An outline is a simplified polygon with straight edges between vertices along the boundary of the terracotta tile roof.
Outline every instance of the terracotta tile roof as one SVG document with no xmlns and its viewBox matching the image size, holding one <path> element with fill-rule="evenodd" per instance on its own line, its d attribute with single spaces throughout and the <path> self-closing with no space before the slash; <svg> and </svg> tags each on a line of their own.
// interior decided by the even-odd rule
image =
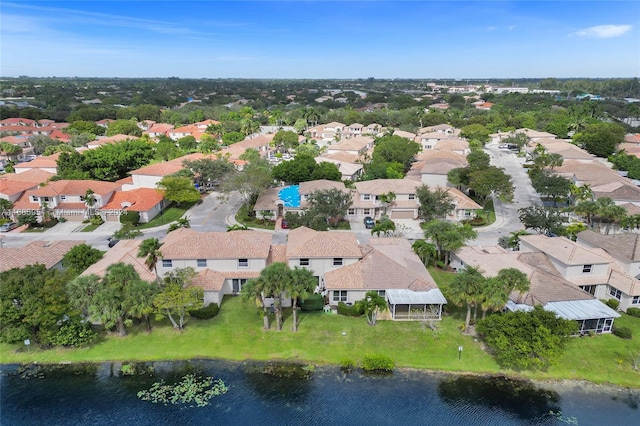
<svg viewBox="0 0 640 426">
<path fill-rule="evenodd" d="M 380 290 L 393 289 L 407 289 L 415 291 L 425 291 L 438 288 L 429 273 L 411 249 L 407 240 L 389 239 L 383 242 L 372 239 L 374 244 L 361 260 L 353 264 L 327 272 L 324 277 L 325 287 L 330 290 L 345 289 Z"/>
<path fill-rule="evenodd" d="M 359 160 L 360 156 L 355 154 L 351 154 L 347 152 L 336 152 L 338 153 L 328 154 L 324 154 L 318 158 L 322 159 L 326 158 L 343 162 L 355 163 Z"/>
<path fill-rule="evenodd" d="M 535 250 L 540 251 L 566 265 L 603 264 L 609 263 L 610 261 L 601 249 L 592 249 L 581 246 L 567 238 L 561 237 L 549 237 L 542 235 L 525 235 L 520 237 L 521 241 L 535 248 Z"/>
<path fill-rule="evenodd" d="M 39 169 L 34 169 L 30 170 L 27 170 L 21 173 L 7 173 L 2 175 L 2 179 L 10 181 L 19 182 L 31 182 L 39 184 L 47 182 L 55 174 L 50 172 Z"/>
<path fill-rule="evenodd" d="M 288 259 L 295 258 L 360 258 L 361 252 L 355 234 L 350 232 L 342 232 L 316 231 L 306 227 L 300 227 L 290 231 L 288 237 L 287 250 L 286 254 Z"/>
<path fill-rule="evenodd" d="M 240 258 L 257 259 L 268 259 L 271 246 L 271 234 L 262 232 L 254 231 L 208 232 L 196 232 L 190 229 L 183 228 L 167 234 L 161 249 L 164 258 L 169 259 L 236 259 Z"/>
<path fill-rule="evenodd" d="M 301 182 L 299 190 L 300 194 L 309 194 L 314 191 L 323 190 L 337 189 L 344 192 L 349 192 L 343 182 L 332 181 L 328 180 L 315 180 L 313 181 Z"/>
<path fill-rule="evenodd" d="M 13 136 L 6 136 L 1 138 L 0 137 L 0 142 L 7 142 L 13 145 L 20 145 L 24 144 L 28 142 L 28 138 L 27 137 Z"/>
<path fill-rule="evenodd" d="M 210 155 L 206 155 L 199 153 L 194 153 L 168 161 L 161 162 L 152 164 L 135 170 L 129 174 L 133 175 L 162 176 L 166 176 L 177 172 L 184 169 L 184 161 L 194 161 L 199 159 L 208 158 L 214 159 L 217 157 Z"/>
<path fill-rule="evenodd" d="M 34 126 L 36 123 L 36 121 L 31 119 L 15 117 L 16 118 L 12 117 L 11 118 L 7 118 L 2 120 L 0 120 L 0 125 L 4 126 L 7 125 L 15 125 Z"/>
<path fill-rule="evenodd" d="M 596 198 L 607 197 L 615 201 L 623 200 L 634 201 L 640 201 L 640 187 L 623 181 L 615 181 L 604 184 L 593 186 L 591 188 Z"/>
<path fill-rule="evenodd" d="M 149 188 L 140 188 L 127 191 L 118 191 L 114 193 L 109 201 L 98 210 L 114 210 L 123 209 L 129 211 L 146 212 L 160 203 L 164 198 L 162 192 L 158 190 Z"/>
<path fill-rule="evenodd" d="M 23 247 L 15 248 L 0 247 L 0 271 L 4 271 L 15 268 L 21 268 L 28 265 L 43 264 L 48 269 L 52 268 L 60 262 L 65 254 L 72 248 L 77 245 L 84 243 L 84 241 L 61 240 L 59 241 L 34 241 Z"/>
<path fill-rule="evenodd" d="M 132 265 L 142 280 L 150 282 L 156 280 L 156 275 L 154 270 L 150 270 L 145 263 L 145 258 L 141 258 L 137 256 L 139 247 L 143 240 L 122 240 L 117 244 L 108 250 L 100 260 L 81 273 L 82 276 L 94 274 L 100 277 L 105 277 L 107 268 L 113 264 L 119 263 L 123 263 L 128 265 Z"/>
<path fill-rule="evenodd" d="M 81 202 L 74 203 L 68 202 L 61 202 L 63 203 L 58 203 L 54 208 L 54 210 L 84 210 L 86 207 L 85 203 Z"/>
<path fill-rule="evenodd" d="M 145 133 L 154 133 L 165 134 L 175 128 L 174 127 L 174 126 L 170 124 L 160 123 L 156 123 L 151 126 Z"/>
<path fill-rule="evenodd" d="M 117 134 L 112 136 L 106 137 L 100 137 L 96 140 L 87 143 L 87 146 L 98 146 L 115 143 L 127 140 L 135 140 L 139 139 L 138 137 L 129 135 L 121 134 Z"/>
<path fill-rule="evenodd" d="M 29 189 L 37 188 L 38 183 L 31 182 L 15 181 L 0 178 L 0 194 L 5 194 L 9 196 L 21 193 Z"/>
<path fill-rule="evenodd" d="M 359 151 L 372 145 L 374 141 L 374 138 L 366 136 L 360 136 L 347 139 L 345 139 L 338 143 L 331 145 L 327 147 L 328 150 L 337 151 Z"/>
<path fill-rule="evenodd" d="M 630 134 L 632 133 L 625 135 L 625 142 L 636 144 L 640 144 L 640 133 Z"/>
<path fill-rule="evenodd" d="M 597 161 L 587 163 L 577 160 L 565 160 L 561 166 L 554 168 L 554 171 L 559 174 L 569 175 L 573 175 L 579 183 L 585 183 L 593 186 L 607 183 L 615 181 L 620 181 L 624 179 L 615 171 L 609 168 L 605 165 Z"/>
<path fill-rule="evenodd" d="M 25 169 L 48 168 L 57 168 L 57 161 L 61 153 L 56 153 L 48 156 L 38 157 L 33 160 L 29 162 L 16 164 L 14 168 L 19 169 L 25 168 Z"/>
<path fill-rule="evenodd" d="M 421 183 L 405 179 L 377 179 L 375 180 L 356 182 L 355 185 L 357 192 L 361 194 L 369 194 L 378 195 L 385 194 L 389 192 L 393 192 L 396 194 L 415 194 L 417 188 L 421 186 Z"/>
<path fill-rule="evenodd" d="M 586 230 L 578 233 L 577 240 L 578 244 L 585 244 L 591 247 L 597 247 L 603 249 L 612 256 L 631 262 L 640 261 L 640 234 L 630 233 L 626 233 L 610 235 L 604 235 L 590 230 Z"/>
<path fill-rule="evenodd" d="M 456 203 L 455 208 L 459 210 L 460 209 L 464 209 L 473 210 L 482 209 L 482 207 L 465 194 L 456 188 L 447 187 L 446 189 L 448 193 L 451 197 Z"/>
<path fill-rule="evenodd" d="M 287 263 L 286 251 L 287 247 L 284 243 L 283 245 L 272 245 L 269 257 L 267 261 L 268 265 L 272 263 L 277 262 Z"/>
<path fill-rule="evenodd" d="M 225 277 L 222 273 L 209 269 L 204 269 L 199 271 L 192 281 L 190 286 L 202 288 L 205 291 L 214 291 L 218 292 L 222 290 L 225 281 Z"/>
<path fill-rule="evenodd" d="M 62 180 L 50 182 L 48 184 L 37 189 L 29 192 L 29 195 L 42 196 L 73 195 L 84 195 L 90 188 L 96 195 L 105 195 L 120 188 L 120 185 L 116 183 L 90 180 Z"/>
</svg>

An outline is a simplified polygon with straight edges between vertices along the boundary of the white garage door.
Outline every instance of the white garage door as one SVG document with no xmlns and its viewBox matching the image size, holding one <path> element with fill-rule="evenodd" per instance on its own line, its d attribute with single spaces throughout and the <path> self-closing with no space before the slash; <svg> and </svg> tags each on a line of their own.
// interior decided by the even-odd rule
<svg viewBox="0 0 640 426">
<path fill-rule="evenodd" d="M 414 219 L 415 214 L 413 210 L 407 210 L 409 211 L 403 210 L 393 210 L 391 213 L 391 219 Z"/>
</svg>

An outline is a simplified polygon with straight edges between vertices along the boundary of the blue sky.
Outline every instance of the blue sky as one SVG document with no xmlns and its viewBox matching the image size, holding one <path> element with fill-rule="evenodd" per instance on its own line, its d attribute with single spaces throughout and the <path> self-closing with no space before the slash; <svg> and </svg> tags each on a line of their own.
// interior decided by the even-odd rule
<svg viewBox="0 0 640 426">
<path fill-rule="evenodd" d="M 434 2 L 412 1 L 257 1 L 42 1 L 36 2 L 3 0 L 0 4 L 0 75 L 112 77 L 251 78 L 442 78 L 634 77 L 640 76 L 640 1 L 440 1 Z"/>
</svg>

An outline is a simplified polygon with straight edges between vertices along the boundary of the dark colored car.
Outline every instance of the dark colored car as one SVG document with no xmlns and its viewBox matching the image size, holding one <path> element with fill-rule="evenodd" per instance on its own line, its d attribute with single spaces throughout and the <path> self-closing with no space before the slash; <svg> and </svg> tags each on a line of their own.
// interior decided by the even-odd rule
<svg viewBox="0 0 640 426">
<path fill-rule="evenodd" d="M 375 225 L 375 221 L 370 217 L 365 217 L 364 220 L 364 224 L 366 229 L 372 229 Z"/>
<path fill-rule="evenodd" d="M 112 237 L 109 237 L 108 240 L 109 241 L 108 246 L 110 248 L 115 246 L 119 241 L 120 240 Z"/>
</svg>

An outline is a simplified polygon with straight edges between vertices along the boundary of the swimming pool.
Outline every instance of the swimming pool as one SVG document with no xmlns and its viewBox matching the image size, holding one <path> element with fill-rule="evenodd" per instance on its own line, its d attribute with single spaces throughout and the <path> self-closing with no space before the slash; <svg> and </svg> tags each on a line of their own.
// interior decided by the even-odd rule
<svg viewBox="0 0 640 426">
<path fill-rule="evenodd" d="M 299 189 L 299 185 L 294 185 L 285 187 L 279 191 L 279 197 L 284 203 L 284 207 L 295 208 L 300 207 L 300 203 L 301 199 Z"/>
</svg>

